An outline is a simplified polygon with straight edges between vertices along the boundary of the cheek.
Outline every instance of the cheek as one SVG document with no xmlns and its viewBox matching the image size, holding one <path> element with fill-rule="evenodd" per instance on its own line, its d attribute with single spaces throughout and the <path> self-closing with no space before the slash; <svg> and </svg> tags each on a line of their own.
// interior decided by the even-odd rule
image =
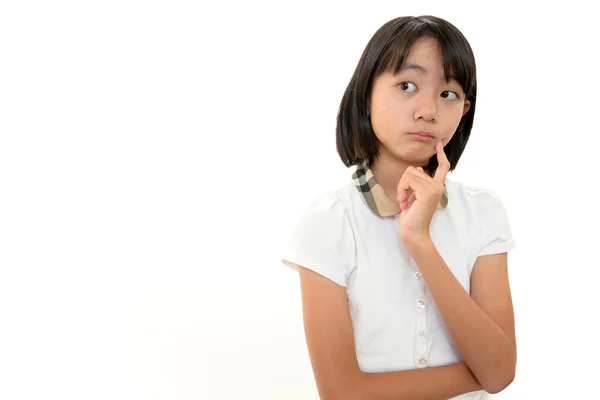
<svg viewBox="0 0 600 400">
<path fill-rule="evenodd" d="M 447 111 L 447 115 L 445 116 L 444 121 L 446 121 L 444 125 L 446 129 L 450 133 L 454 133 L 460 122 L 462 118 L 462 106 L 451 109 Z"/>
<path fill-rule="evenodd" d="M 382 122 L 390 127 L 390 128 L 399 129 L 407 118 L 412 118 L 412 116 L 409 105 L 403 103 L 398 99 L 393 97 L 389 97 L 380 109 L 381 113 L 380 117 Z"/>
<path fill-rule="evenodd" d="M 401 129 L 402 122 L 406 117 L 406 111 L 393 99 L 387 99 L 378 103 L 373 103 L 373 107 L 371 113 L 371 124 L 376 134 L 380 140 L 395 134 Z"/>
</svg>

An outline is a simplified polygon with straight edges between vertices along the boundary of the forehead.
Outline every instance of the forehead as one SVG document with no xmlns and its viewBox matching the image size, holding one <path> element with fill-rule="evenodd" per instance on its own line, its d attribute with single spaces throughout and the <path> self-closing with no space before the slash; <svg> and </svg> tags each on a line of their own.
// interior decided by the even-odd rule
<svg viewBox="0 0 600 400">
<path fill-rule="evenodd" d="M 441 63 L 442 59 L 442 55 L 441 48 L 439 43 L 436 39 L 430 38 L 420 38 L 415 41 L 410 48 L 407 56 L 407 60 L 413 59 L 417 59 L 426 58 L 432 60 L 437 61 Z"/>
<path fill-rule="evenodd" d="M 398 70 L 398 74 L 408 71 L 413 71 L 422 76 L 445 81 L 457 81 L 451 70 L 447 77 L 444 71 L 444 67 L 441 49 L 437 40 L 430 38 L 420 38 L 411 47 L 403 64 Z"/>
<path fill-rule="evenodd" d="M 421 73 L 426 74 L 437 73 L 435 74 L 443 73 L 443 62 L 441 50 L 438 43 L 435 39 L 420 39 L 411 46 L 401 70 L 413 69 Z"/>
</svg>

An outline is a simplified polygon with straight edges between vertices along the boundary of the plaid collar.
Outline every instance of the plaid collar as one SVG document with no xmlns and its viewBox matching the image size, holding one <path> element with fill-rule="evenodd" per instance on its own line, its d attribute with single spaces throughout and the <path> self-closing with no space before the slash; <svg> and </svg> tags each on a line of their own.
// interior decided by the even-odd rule
<svg viewBox="0 0 600 400">
<path fill-rule="evenodd" d="M 368 207 L 376 214 L 381 217 L 386 217 L 395 215 L 400 213 L 400 209 L 398 205 L 386 196 L 382 187 L 374 176 L 367 161 L 365 161 L 358 165 L 355 171 L 352 175 L 353 181 L 361 197 Z M 446 187 L 439 203 L 436 209 L 441 209 L 446 207 L 448 203 L 448 195 Z"/>
</svg>

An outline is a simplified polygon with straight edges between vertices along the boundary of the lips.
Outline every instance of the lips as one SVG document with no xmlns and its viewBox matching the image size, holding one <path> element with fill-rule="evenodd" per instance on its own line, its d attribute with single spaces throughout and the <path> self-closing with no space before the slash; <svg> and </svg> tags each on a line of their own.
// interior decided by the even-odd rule
<svg viewBox="0 0 600 400">
<path fill-rule="evenodd" d="M 423 131 L 419 131 L 417 132 L 410 132 L 410 134 L 418 135 L 421 136 L 425 137 L 429 137 L 433 138 L 434 137 L 431 133 Z"/>
<path fill-rule="evenodd" d="M 425 142 L 428 143 L 432 142 L 435 138 L 430 134 L 423 132 L 416 132 L 414 133 L 410 133 L 409 135 L 412 140 Z"/>
</svg>

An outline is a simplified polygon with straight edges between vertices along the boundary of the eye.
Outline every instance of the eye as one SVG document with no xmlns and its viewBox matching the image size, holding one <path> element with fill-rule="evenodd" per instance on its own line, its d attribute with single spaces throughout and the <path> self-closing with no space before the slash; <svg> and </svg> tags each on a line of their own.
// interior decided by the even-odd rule
<svg viewBox="0 0 600 400">
<path fill-rule="evenodd" d="M 411 82 L 406 81 L 400 83 L 399 86 L 402 91 L 408 92 L 412 92 L 417 89 L 415 84 Z M 413 90 L 409 90 L 411 86 L 415 88 Z"/>
<path fill-rule="evenodd" d="M 449 91 L 445 91 L 441 93 L 443 98 L 448 98 L 451 100 L 456 100 L 460 97 L 459 96 L 456 92 Z M 452 97 L 453 96 L 455 97 Z"/>
</svg>

